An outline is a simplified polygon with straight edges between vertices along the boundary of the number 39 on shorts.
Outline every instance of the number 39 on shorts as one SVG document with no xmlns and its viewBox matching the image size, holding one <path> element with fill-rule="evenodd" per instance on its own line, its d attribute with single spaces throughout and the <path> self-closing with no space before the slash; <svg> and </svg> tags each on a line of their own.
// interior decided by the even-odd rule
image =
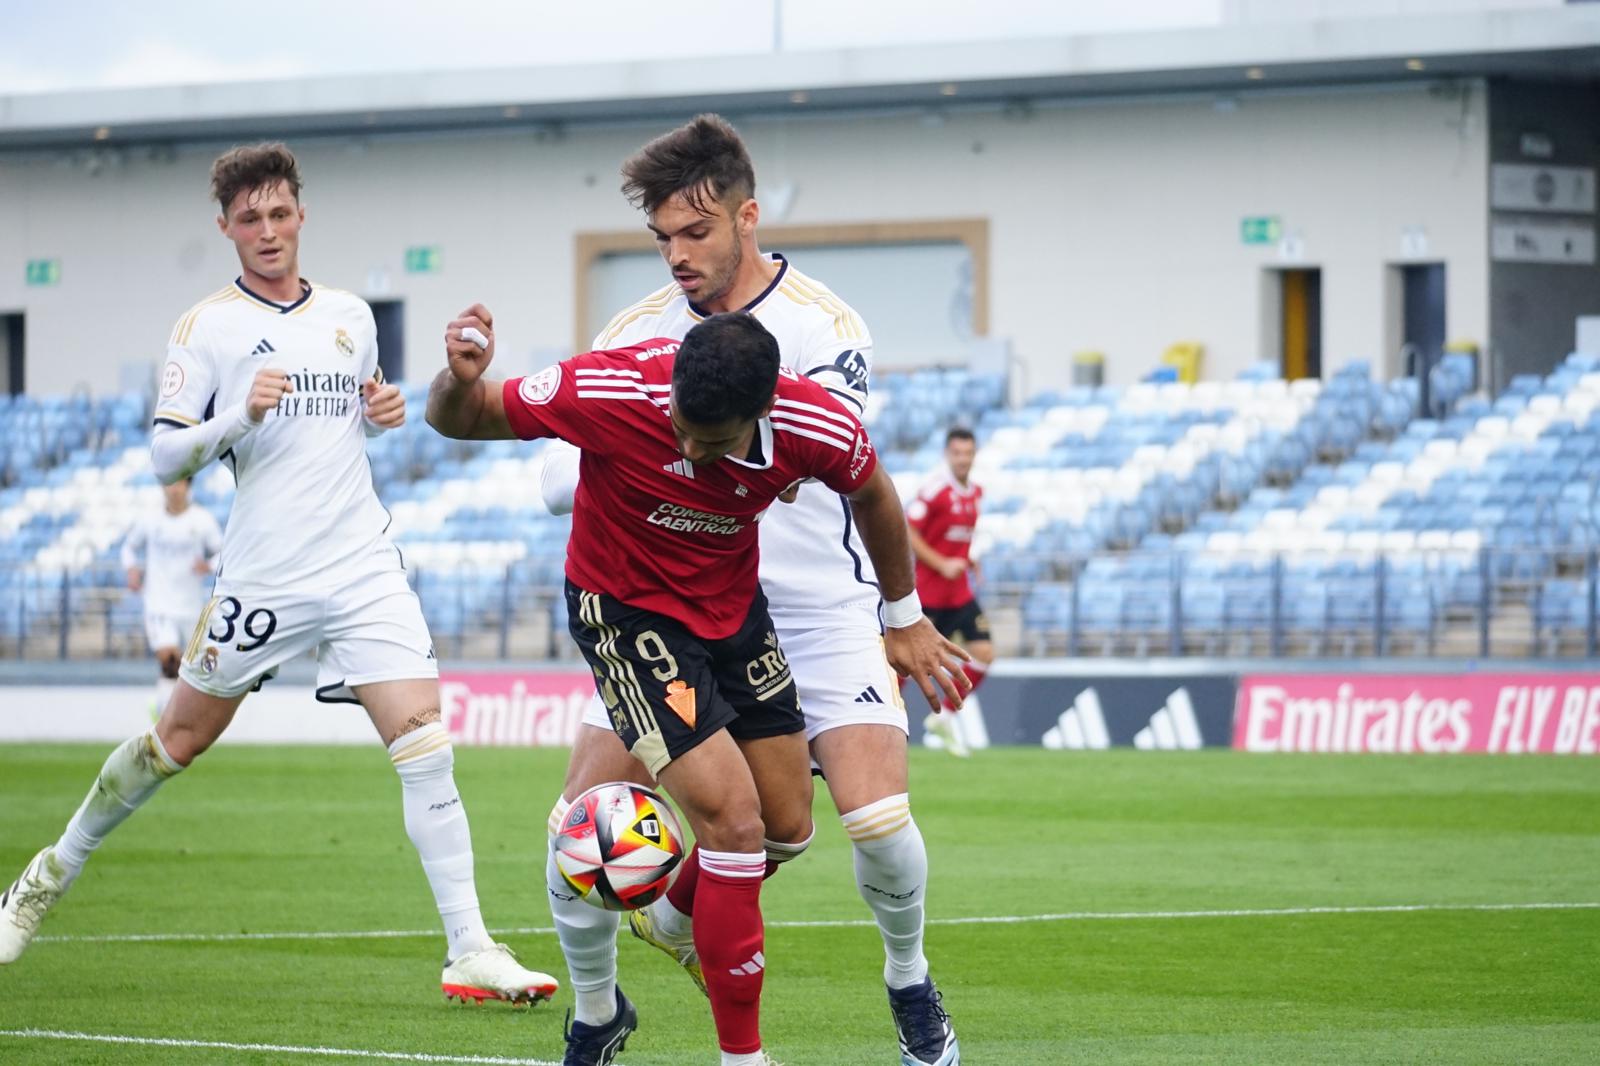
<svg viewBox="0 0 1600 1066">
<path fill-rule="evenodd" d="M 201 642 L 201 634 L 207 639 L 223 646 L 234 642 L 234 651 L 247 652 L 262 647 L 277 629 L 277 615 L 268 608 L 249 609 L 236 597 L 226 596 L 212 600 L 201 617 L 190 645 L 191 656 Z"/>
</svg>

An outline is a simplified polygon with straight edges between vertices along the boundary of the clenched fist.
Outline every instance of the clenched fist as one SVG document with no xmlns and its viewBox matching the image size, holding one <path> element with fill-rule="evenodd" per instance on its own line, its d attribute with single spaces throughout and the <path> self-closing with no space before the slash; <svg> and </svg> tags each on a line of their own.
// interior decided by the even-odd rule
<svg viewBox="0 0 1600 1066">
<path fill-rule="evenodd" d="M 250 421 L 258 424 L 263 422 L 266 413 L 277 407 L 282 397 L 293 391 L 293 386 L 287 373 L 283 370 L 267 368 L 256 372 L 251 389 L 246 401 L 247 415 Z"/>
<path fill-rule="evenodd" d="M 449 323 L 445 334 L 446 350 L 450 372 L 461 383 L 470 384 L 478 380 L 492 362 L 494 349 L 493 317 L 489 310 L 481 304 L 474 304 Z M 477 336 L 483 337 L 484 343 L 479 343 Z"/>
<path fill-rule="evenodd" d="M 405 401 L 399 387 L 393 383 L 378 384 L 375 379 L 369 379 L 362 384 L 367 420 L 385 430 L 397 428 L 405 423 Z"/>
</svg>

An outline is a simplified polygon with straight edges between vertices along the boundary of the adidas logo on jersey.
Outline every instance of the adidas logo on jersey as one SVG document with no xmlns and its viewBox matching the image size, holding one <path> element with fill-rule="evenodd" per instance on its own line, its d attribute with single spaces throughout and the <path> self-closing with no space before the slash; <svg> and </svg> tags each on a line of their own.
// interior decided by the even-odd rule
<svg viewBox="0 0 1600 1066">
<path fill-rule="evenodd" d="M 685 458 L 662 466 L 663 471 L 675 474 L 693 480 L 695 476 L 693 464 Z"/>
<path fill-rule="evenodd" d="M 250 354 L 253 356 L 258 356 L 272 353 L 276 350 L 267 339 L 262 339 Z"/>
<path fill-rule="evenodd" d="M 873 686 L 869 686 L 856 697 L 853 702 L 860 703 L 865 703 L 882 704 L 885 702 Z"/>
</svg>

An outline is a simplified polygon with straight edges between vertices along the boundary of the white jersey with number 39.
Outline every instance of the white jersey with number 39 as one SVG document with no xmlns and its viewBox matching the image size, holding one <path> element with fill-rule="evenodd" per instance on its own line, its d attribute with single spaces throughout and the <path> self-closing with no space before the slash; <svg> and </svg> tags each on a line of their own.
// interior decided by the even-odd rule
<svg viewBox="0 0 1600 1066">
<path fill-rule="evenodd" d="M 847 501 L 818 482 L 805 483 L 793 505 L 775 504 L 761 521 L 759 576 L 773 617 L 780 626 L 800 628 L 831 625 L 841 605 L 863 603 L 875 606 L 878 596 L 875 574 L 858 535 Z M 864 412 L 872 359 L 872 339 L 858 315 L 823 285 L 794 269 L 782 255 L 767 256 L 778 268 L 772 283 L 742 310 L 754 315 L 777 340 L 784 365 L 817 381 L 857 416 Z M 593 341 L 595 350 L 612 349 L 653 337 L 681 338 L 708 314 L 694 307 L 678 285 L 670 284 L 616 315 Z"/>
<path fill-rule="evenodd" d="M 154 422 L 177 427 L 193 426 L 246 400 L 256 372 L 269 367 L 287 372 L 293 388 L 263 420 L 220 458 L 233 470 L 238 486 L 223 541 L 218 577 L 232 587 L 314 584 L 325 571 L 370 553 L 390 521 L 374 490 L 365 450 L 363 381 L 378 376 L 376 330 L 372 312 L 362 299 L 340 290 L 307 284 L 299 301 L 284 306 L 257 296 L 238 281 L 196 305 L 180 319 L 170 340 Z"/>
</svg>

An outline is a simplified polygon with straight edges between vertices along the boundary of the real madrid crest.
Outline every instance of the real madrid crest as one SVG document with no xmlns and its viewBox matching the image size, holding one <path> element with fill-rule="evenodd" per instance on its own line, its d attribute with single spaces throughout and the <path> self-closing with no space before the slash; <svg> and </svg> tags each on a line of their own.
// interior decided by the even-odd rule
<svg viewBox="0 0 1600 1066">
<path fill-rule="evenodd" d="M 346 330 L 340 328 L 335 331 L 334 344 L 339 352 L 348 357 L 352 357 L 355 352 L 354 342 Z"/>
</svg>

